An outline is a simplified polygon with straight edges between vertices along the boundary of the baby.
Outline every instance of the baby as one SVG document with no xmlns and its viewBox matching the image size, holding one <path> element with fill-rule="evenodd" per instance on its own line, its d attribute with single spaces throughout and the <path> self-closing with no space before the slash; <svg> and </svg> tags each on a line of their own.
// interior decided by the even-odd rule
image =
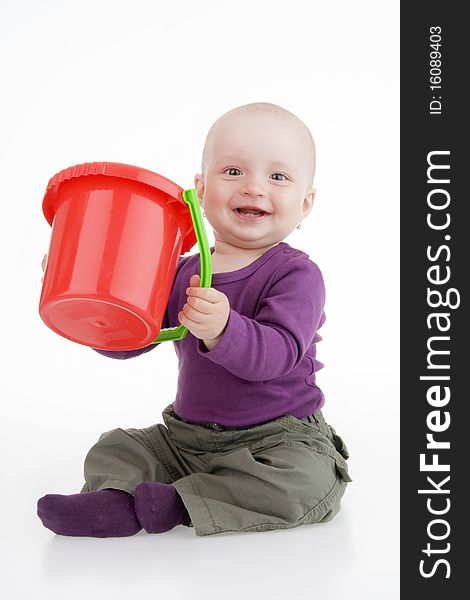
<svg viewBox="0 0 470 600">
<path fill-rule="evenodd" d="M 45 526 L 59 535 L 107 537 L 135 535 L 141 528 L 150 533 L 161 533 L 181 524 L 194 527 L 198 537 L 232 531 L 263 531 L 328 521 L 337 513 L 349 478 L 346 460 L 349 454 L 342 440 L 322 417 L 323 395 L 314 376 L 323 366 L 316 358 L 317 331 L 323 325 L 325 292 L 321 271 L 308 255 L 283 241 L 311 212 L 314 200 L 315 145 L 307 126 L 290 112 L 271 103 L 251 103 L 231 110 L 220 117 L 209 130 L 203 152 L 201 174 L 195 175 L 195 186 L 203 211 L 213 229 L 215 243 L 212 249 L 212 288 L 199 288 L 199 254 L 180 257 L 162 327 L 184 325 L 189 330 L 185 339 L 173 343 L 180 362 L 176 400 L 163 411 L 163 422 L 143 429 L 116 429 L 103 433 L 86 456 L 84 469 L 85 483 L 80 493 L 71 495 L 48 494 L 38 501 L 38 515 Z M 117 359 L 129 359 L 158 347 L 156 343 L 142 349 L 119 352 L 97 350 L 100 354 Z"/>
</svg>

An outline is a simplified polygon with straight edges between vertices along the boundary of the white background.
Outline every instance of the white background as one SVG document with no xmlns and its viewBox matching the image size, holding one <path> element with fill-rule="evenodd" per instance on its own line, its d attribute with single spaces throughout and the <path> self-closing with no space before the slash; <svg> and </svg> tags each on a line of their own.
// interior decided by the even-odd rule
<svg viewBox="0 0 470 600">
<path fill-rule="evenodd" d="M 399 159 L 398 2 L 265 0 L 209 1 L 5 1 L 0 4 L 1 97 L 0 126 L 2 317 L 2 353 L 0 454 L 2 466 L 1 522 L 2 588 L 8 598 L 126 598 L 144 593 L 167 599 L 268 598 L 398 598 L 399 560 L 399 435 L 398 356 L 399 288 L 398 283 Z M 77 493 L 82 487 L 83 458 L 102 432 L 117 427 L 144 427 L 161 420 L 161 410 L 174 399 L 178 363 L 171 343 L 131 361 L 113 361 L 55 334 L 44 325 L 37 312 L 41 286 L 41 260 L 49 245 L 50 230 L 40 207 L 48 179 L 62 169 L 81 162 L 110 161 L 130 163 L 156 171 L 186 188 L 193 187 L 194 174 L 198 172 L 205 135 L 215 119 L 228 109 L 252 101 L 274 102 L 292 111 L 309 126 L 317 143 L 316 205 L 306 222 L 285 241 L 307 252 L 322 270 L 327 288 L 326 317 L 317 357 L 326 365 L 316 378 L 326 397 L 324 415 L 349 444 L 352 482 L 347 489 L 340 514 L 330 523 L 274 532 L 197 537 L 192 529 L 179 527 L 162 536 L 145 534 L 119 539 L 70 538 L 52 535 L 36 516 L 36 500 L 47 493 Z"/>
</svg>

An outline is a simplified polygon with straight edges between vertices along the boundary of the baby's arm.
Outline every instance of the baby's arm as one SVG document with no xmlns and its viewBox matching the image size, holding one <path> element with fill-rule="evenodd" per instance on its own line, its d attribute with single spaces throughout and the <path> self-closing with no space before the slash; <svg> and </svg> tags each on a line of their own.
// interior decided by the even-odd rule
<svg viewBox="0 0 470 600">
<path fill-rule="evenodd" d="M 200 354 L 218 364 L 240 378 L 251 381 L 264 381 L 283 376 L 298 366 L 311 345 L 317 329 L 323 324 L 325 293 L 322 275 L 315 263 L 306 259 L 285 262 L 274 274 L 269 291 L 260 304 L 260 309 L 254 318 L 249 318 L 231 309 L 227 326 L 219 342 L 212 350 L 208 351 L 201 340 L 198 340 L 198 350 Z"/>
<path fill-rule="evenodd" d="M 160 344 L 161 343 L 156 343 L 145 347 L 133 350 L 115 351 L 111 351 L 91 348 L 96 352 L 106 357 L 123 360 L 136 357 L 144 353 L 148 352 Z"/>
</svg>

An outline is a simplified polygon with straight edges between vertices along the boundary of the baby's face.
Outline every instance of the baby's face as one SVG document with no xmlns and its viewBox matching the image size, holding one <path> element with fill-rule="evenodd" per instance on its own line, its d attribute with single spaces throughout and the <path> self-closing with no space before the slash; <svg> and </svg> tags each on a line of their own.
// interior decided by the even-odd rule
<svg viewBox="0 0 470 600">
<path fill-rule="evenodd" d="M 309 155 L 310 148 L 306 134 L 298 124 L 271 114 L 256 115 L 242 112 L 233 114 L 220 122 L 213 133 L 206 155 L 206 173 L 195 176 L 195 184 L 201 204 L 214 231 L 215 238 L 239 248 L 252 249 L 273 245 L 287 237 L 311 210 L 315 191 L 308 186 L 311 178 Z"/>
</svg>

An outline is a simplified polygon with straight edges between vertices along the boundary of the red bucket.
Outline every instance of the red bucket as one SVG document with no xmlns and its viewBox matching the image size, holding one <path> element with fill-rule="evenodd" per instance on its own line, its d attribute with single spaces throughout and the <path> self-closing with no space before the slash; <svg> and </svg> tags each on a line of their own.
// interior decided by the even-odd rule
<svg viewBox="0 0 470 600">
<path fill-rule="evenodd" d="M 43 202 L 43 212 L 52 229 L 52 233 L 39 307 L 40 316 L 48 327 L 65 338 L 90 347 L 117 351 L 143 347 L 155 341 L 161 328 L 179 257 L 195 246 L 196 237 L 190 210 L 182 195 L 183 189 L 161 175 L 130 165 L 108 162 L 80 164 L 63 170 L 50 179 Z"/>
</svg>

